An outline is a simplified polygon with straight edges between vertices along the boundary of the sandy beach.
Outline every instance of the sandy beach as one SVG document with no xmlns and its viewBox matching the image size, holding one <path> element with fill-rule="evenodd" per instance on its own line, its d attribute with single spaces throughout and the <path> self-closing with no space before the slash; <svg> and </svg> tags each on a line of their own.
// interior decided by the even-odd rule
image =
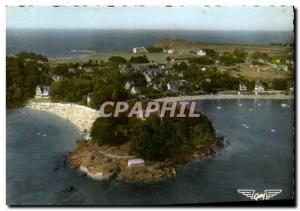
<svg viewBox="0 0 300 211">
<path fill-rule="evenodd" d="M 98 115 L 97 111 L 88 107 L 71 103 L 36 103 L 32 103 L 27 106 L 32 109 L 37 110 L 48 112 L 56 115 L 69 121 L 75 125 L 80 131 L 85 131 L 89 132 L 94 122 L 98 117 Z"/>
</svg>

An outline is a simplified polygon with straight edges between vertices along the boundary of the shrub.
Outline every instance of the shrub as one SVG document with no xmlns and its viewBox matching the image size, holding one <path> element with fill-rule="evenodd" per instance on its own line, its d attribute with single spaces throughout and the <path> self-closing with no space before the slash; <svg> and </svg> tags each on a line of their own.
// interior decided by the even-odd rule
<svg viewBox="0 0 300 211">
<path fill-rule="evenodd" d="M 144 55 L 142 56 L 134 56 L 130 58 L 130 62 L 133 63 L 148 63 L 149 62 L 148 58 Z"/>
<path fill-rule="evenodd" d="M 108 60 L 113 63 L 119 64 L 123 64 L 127 63 L 127 60 L 125 58 L 118 56 L 113 56 L 108 59 Z"/>
<path fill-rule="evenodd" d="M 147 51 L 150 53 L 155 53 L 164 51 L 163 50 L 163 48 L 157 47 L 155 47 L 151 46 L 153 47 L 147 47 Z"/>
</svg>

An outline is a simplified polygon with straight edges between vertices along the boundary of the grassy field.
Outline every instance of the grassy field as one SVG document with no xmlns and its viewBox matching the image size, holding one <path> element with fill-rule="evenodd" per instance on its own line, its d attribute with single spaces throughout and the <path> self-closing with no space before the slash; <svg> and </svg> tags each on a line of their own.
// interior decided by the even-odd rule
<svg viewBox="0 0 300 211">
<path fill-rule="evenodd" d="M 227 51 L 232 52 L 236 49 L 243 49 L 250 54 L 256 51 L 264 52 L 269 54 L 271 56 L 278 54 L 285 54 L 293 52 L 293 48 L 289 46 L 265 45 L 256 45 L 226 44 L 209 44 L 197 43 L 184 40 L 176 39 L 164 39 L 154 44 L 154 46 L 164 48 L 174 49 L 176 53 L 172 54 L 164 53 L 145 53 L 149 59 L 158 63 L 166 63 L 166 58 L 169 57 L 177 59 L 183 59 L 183 58 L 195 56 L 196 55 L 189 52 L 192 50 L 197 50 L 205 48 L 213 49 L 221 53 Z M 92 52 L 88 53 L 84 56 L 80 57 L 69 58 L 55 59 L 50 59 L 50 63 L 61 63 L 84 62 L 90 59 L 105 60 L 112 56 L 120 56 L 128 59 L 133 56 L 141 55 L 143 54 L 135 54 L 129 51 L 116 51 L 112 52 Z"/>
<path fill-rule="evenodd" d="M 195 50 L 204 48 L 213 49 L 219 52 L 226 52 L 224 51 L 233 52 L 235 49 L 240 48 L 245 50 L 250 54 L 251 54 L 256 51 L 264 52 L 270 54 L 268 55 L 273 55 L 292 52 L 294 48 L 285 46 L 269 45 L 254 45 L 232 44 L 211 44 L 197 43 L 184 40 L 176 39 L 164 39 L 155 44 L 154 45 L 154 46 L 164 48 L 174 49 L 180 51 L 188 52 L 192 50 Z"/>
<path fill-rule="evenodd" d="M 205 48 L 214 49 L 219 52 L 226 52 L 224 51 L 232 52 L 236 49 L 240 48 L 246 50 L 250 54 L 256 51 L 265 52 L 272 56 L 279 54 L 284 54 L 293 53 L 293 48 L 289 46 L 265 45 L 225 45 L 207 44 L 195 43 L 183 40 L 169 39 L 165 39 L 153 45 L 155 46 L 165 48 L 174 49 L 176 53 L 170 54 L 162 52 L 158 53 L 147 53 L 145 54 L 150 60 L 160 64 L 164 64 L 167 63 L 166 57 L 173 58 L 179 60 L 184 59 L 190 57 L 195 57 L 195 54 L 190 53 L 191 50 L 195 50 Z M 231 74 L 244 76 L 249 79 L 261 80 L 265 80 L 270 81 L 276 78 L 286 78 L 288 73 L 276 69 L 264 66 L 261 68 L 254 68 L 247 64 L 240 64 L 235 66 L 229 67 L 218 66 L 219 69 L 222 69 L 230 72 Z M 127 51 L 117 51 L 113 52 L 99 52 L 89 53 L 84 56 L 80 57 L 69 58 L 55 59 L 50 59 L 50 64 L 68 63 L 85 62 L 91 59 L 94 60 L 102 60 L 107 61 L 110 57 L 115 56 L 120 56 L 125 58 L 128 60 L 133 56 L 144 55 L 142 54 L 135 54 L 131 52 Z"/>
<path fill-rule="evenodd" d="M 100 52 L 88 54 L 86 56 L 70 58 L 54 59 L 50 59 L 50 63 L 54 64 L 65 63 L 88 62 L 87 61 L 91 59 L 94 60 L 96 59 L 100 61 L 101 60 L 107 61 L 110 57 L 115 56 L 119 56 L 123 57 L 128 60 L 133 56 L 144 55 L 142 54 L 135 54 L 130 52 L 122 51 L 116 51 L 114 52 Z M 151 62 L 152 61 L 162 64 L 167 63 L 167 62 L 166 58 L 169 57 L 177 59 L 181 59 L 183 58 L 195 56 L 194 54 L 190 53 L 177 53 L 171 54 L 160 52 L 162 53 L 147 53 L 145 54 Z"/>
<path fill-rule="evenodd" d="M 286 78 L 288 75 L 286 72 L 272 68 L 268 69 L 264 66 L 263 66 L 259 68 L 250 67 L 249 65 L 243 64 L 239 64 L 241 65 L 237 65 L 236 69 L 240 71 L 232 70 L 230 71 L 231 73 L 240 75 L 245 77 L 249 79 L 260 80 L 268 81 L 272 81 L 274 79 Z"/>
</svg>

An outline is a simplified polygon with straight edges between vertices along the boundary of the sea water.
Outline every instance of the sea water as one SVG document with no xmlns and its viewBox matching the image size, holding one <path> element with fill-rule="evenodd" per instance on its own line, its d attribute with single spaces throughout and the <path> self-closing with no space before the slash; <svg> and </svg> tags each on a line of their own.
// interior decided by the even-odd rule
<svg viewBox="0 0 300 211">
<path fill-rule="evenodd" d="M 197 109 L 206 114 L 213 123 L 215 128 L 229 139 L 230 144 L 213 157 L 208 157 L 199 161 L 194 161 L 182 166 L 177 172 L 176 178 L 154 184 L 141 184 L 115 181 L 105 182 L 97 182 L 80 175 L 77 171 L 61 165 L 57 168 L 57 163 L 74 148 L 76 141 L 80 136 L 80 132 L 69 122 L 46 112 L 36 111 L 25 109 L 11 110 L 7 111 L 7 146 L 6 150 L 7 158 L 7 204 L 12 205 L 146 205 L 200 203 L 232 201 L 245 201 L 250 199 L 237 192 L 238 189 L 253 189 L 260 193 L 267 189 L 279 189 L 283 191 L 272 199 L 289 199 L 293 197 L 294 128 L 293 130 L 294 114 L 292 100 L 244 100 L 202 100 L 197 102 Z M 282 103 L 289 105 L 289 107 L 281 107 Z M 244 123 L 249 127 L 242 127 Z"/>
</svg>

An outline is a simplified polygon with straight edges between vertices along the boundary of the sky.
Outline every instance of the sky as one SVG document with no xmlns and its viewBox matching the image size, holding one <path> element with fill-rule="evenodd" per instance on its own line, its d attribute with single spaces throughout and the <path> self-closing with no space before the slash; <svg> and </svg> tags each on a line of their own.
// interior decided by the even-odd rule
<svg viewBox="0 0 300 211">
<path fill-rule="evenodd" d="M 292 7 L 229 7 L 219 6 L 201 7 L 197 6 L 175 7 L 117 7 L 91 7 L 93 6 L 83 7 L 61 6 L 60 7 L 44 6 L 18 7 L 9 5 L 6 9 L 6 29 L 18 28 L 39 29 L 139 29 L 194 30 L 242 30 L 265 31 L 293 31 L 293 20 L 294 16 Z"/>
</svg>

